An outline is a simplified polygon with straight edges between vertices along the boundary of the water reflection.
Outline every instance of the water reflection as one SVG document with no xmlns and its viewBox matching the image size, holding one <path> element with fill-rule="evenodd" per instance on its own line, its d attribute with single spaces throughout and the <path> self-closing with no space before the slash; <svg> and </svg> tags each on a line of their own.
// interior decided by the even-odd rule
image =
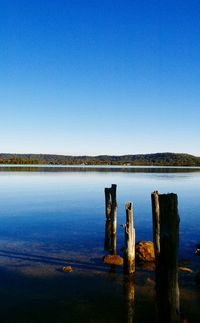
<svg viewBox="0 0 200 323">
<path fill-rule="evenodd" d="M 135 283 L 134 276 L 132 275 L 127 275 L 125 276 L 124 277 L 123 284 L 124 302 L 125 311 L 124 316 L 124 323 L 133 323 L 135 322 L 134 317 L 134 307 L 135 289 Z"/>
<path fill-rule="evenodd" d="M 200 167 L 186 167 L 170 166 L 166 167 L 166 166 L 160 167 L 162 166 L 128 166 L 97 166 L 99 165 L 90 166 L 62 165 L 36 165 L 32 166 L 20 165 L 0 165 L 0 171 L 2 172 L 6 171 L 17 172 L 15 171 L 24 172 L 63 172 L 117 172 L 140 173 L 191 173 L 195 172 L 196 173 L 200 173 Z"/>
</svg>

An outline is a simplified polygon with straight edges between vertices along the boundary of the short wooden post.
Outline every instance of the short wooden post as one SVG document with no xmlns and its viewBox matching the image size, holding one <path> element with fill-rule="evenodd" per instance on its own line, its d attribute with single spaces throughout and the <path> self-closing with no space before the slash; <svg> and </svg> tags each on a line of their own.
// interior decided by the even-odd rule
<svg viewBox="0 0 200 323">
<path fill-rule="evenodd" d="M 104 249 L 106 250 L 110 250 L 111 230 L 111 201 L 110 188 L 105 188 L 105 211 L 106 215 L 105 232 Z"/>
<path fill-rule="evenodd" d="M 159 255 L 160 251 L 160 215 L 159 198 L 159 193 L 158 191 L 154 191 L 151 195 L 152 207 L 152 212 L 153 230 L 153 237 L 154 245 L 155 257 L 157 257 Z"/>
<path fill-rule="evenodd" d="M 124 233 L 125 231 L 125 237 L 124 256 L 124 273 L 127 274 L 133 274 L 135 271 L 135 231 L 133 221 L 133 206 L 131 202 L 127 202 L 126 205 L 126 223 Z"/>
<path fill-rule="evenodd" d="M 179 236 L 179 225 L 180 219 L 178 213 L 178 201 L 177 194 L 160 194 L 159 197 L 160 221 L 160 252 L 157 258 L 156 263 L 156 288 L 157 296 L 158 318 L 158 323 L 179 323 L 180 321 L 179 287 L 178 284 L 178 258 Z"/>
<path fill-rule="evenodd" d="M 117 186 L 116 184 L 112 184 L 110 191 L 111 195 L 111 230 L 111 253 L 115 255 L 116 253 L 116 242 L 117 224 L 117 199 L 116 194 Z"/>
</svg>

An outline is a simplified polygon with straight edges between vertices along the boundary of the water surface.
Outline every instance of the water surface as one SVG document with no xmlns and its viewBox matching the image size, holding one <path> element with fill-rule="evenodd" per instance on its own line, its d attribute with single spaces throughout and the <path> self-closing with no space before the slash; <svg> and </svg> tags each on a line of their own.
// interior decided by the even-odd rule
<svg viewBox="0 0 200 323">
<path fill-rule="evenodd" d="M 173 192 L 178 194 L 180 219 L 180 257 L 191 261 L 191 268 L 194 274 L 180 274 L 181 296 L 182 306 L 191 322 L 199 322 L 200 318 L 197 305 L 199 301 L 199 289 L 195 286 L 194 279 L 195 272 L 200 271 L 200 258 L 194 254 L 196 243 L 200 243 L 200 168 L 112 167 L 66 167 L 58 166 L 54 167 L 30 166 L 21 167 L 13 166 L 0 167 L 0 266 L 1 276 L 0 295 L 3 308 L 2 314 L 7 322 L 124 322 L 124 281 L 121 268 L 117 268 L 115 273 L 110 272 L 110 268 L 104 265 L 101 260 L 103 254 L 105 217 L 104 196 L 104 189 L 114 183 L 118 185 L 117 193 L 118 205 L 118 223 L 117 246 L 119 255 L 123 244 L 123 231 L 119 224 L 125 223 L 125 203 L 128 199 L 134 203 L 134 211 L 136 234 L 136 240 L 152 240 L 151 197 L 151 192 L 157 190 L 161 193 Z M 135 297 L 135 322 L 153 322 L 155 317 L 146 317 L 142 308 L 152 308 L 154 299 L 154 287 L 150 280 L 154 278 L 154 272 L 138 269 L 136 274 Z M 62 273 L 62 265 L 71 265 L 75 270 L 71 273 Z M 191 308 L 187 310 L 189 304 Z"/>
</svg>

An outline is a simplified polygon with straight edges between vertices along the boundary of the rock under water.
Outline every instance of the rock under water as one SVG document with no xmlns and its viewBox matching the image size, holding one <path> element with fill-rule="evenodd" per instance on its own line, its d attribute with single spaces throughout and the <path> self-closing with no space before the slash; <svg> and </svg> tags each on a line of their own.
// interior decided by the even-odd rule
<svg viewBox="0 0 200 323">
<path fill-rule="evenodd" d="M 115 255 L 107 255 L 103 257 L 103 261 L 105 264 L 114 265 L 123 265 L 123 258 L 121 256 Z"/>
</svg>

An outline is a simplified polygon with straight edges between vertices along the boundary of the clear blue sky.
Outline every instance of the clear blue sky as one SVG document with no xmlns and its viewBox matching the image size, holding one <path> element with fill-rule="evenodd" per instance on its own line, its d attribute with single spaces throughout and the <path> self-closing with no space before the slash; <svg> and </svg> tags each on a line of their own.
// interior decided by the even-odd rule
<svg viewBox="0 0 200 323">
<path fill-rule="evenodd" d="M 0 133 L 0 152 L 76 154 L 126 154 L 160 152 L 166 151 L 187 152 L 200 156 L 200 0 L 155 1 L 148 0 L 0 0 Z"/>
</svg>

